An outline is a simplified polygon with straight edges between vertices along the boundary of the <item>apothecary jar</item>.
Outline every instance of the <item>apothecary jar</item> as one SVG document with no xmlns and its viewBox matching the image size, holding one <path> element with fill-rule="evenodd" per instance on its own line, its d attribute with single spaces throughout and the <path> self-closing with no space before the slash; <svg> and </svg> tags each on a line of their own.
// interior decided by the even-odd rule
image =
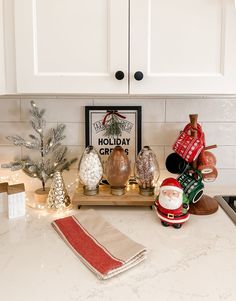
<svg viewBox="0 0 236 301">
<path fill-rule="evenodd" d="M 155 154 L 149 146 L 144 146 L 137 156 L 135 164 L 135 176 L 139 185 L 139 188 L 140 194 L 145 195 L 152 195 L 154 194 L 154 190 L 157 184 L 158 178 L 159 180 L 160 172 L 158 162 Z"/>
<path fill-rule="evenodd" d="M 124 150 L 121 146 L 116 146 L 112 151 L 108 158 L 106 166 L 106 176 L 109 183 L 111 187 L 111 193 L 114 195 L 121 195 L 125 193 L 125 187 L 130 175 L 131 171 L 131 165 L 129 159 Z"/>
<path fill-rule="evenodd" d="M 84 185 L 83 190 L 84 188 L 84 194 L 87 195 L 94 195 L 98 193 L 100 181 L 103 175 L 103 168 L 100 156 L 97 150 L 92 146 L 87 146 L 80 160 L 78 170 L 79 168 L 79 178 L 80 182 Z"/>
</svg>

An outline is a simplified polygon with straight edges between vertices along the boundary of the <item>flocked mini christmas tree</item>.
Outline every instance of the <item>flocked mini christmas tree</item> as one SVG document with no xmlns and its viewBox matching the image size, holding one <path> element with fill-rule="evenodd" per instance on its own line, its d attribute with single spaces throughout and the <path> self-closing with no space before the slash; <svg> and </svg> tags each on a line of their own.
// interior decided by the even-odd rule
<svg viewBox="0 0 236 301">
<path fill-rule="evenodd" d="M 53 174 L 57 171 L 69 170 L 70 165 L 78 159 L 67 160 L 65 157 L 67 151 L 67 147 L 62 145 L 61 142 L 65 137 L 64 132 L 65 128 L 65 124 L 58 124 L 56 128 L 52 128 L 46 134 L 45 131 L 46 122 L 43 117 L 45 112 L 45 109 L 40 110 L 36 105 L 34 101 L 31 101 L 31 125 L 36 134 L 37 135 L 29 134 L 29 140 L 24 139 L 17 135 L 12 136 L 8 136 L 7 139 L 14 143 L 14 145 L 18 146 L 22 146 L 26 148 L 31 150 L 35 150 L 39 152 L 39 160 L 33 160 L 29 158 L 31 157 L 26 157 L 21 160 L 14 161 L 7 164 L 2 164 L 1 167 L 5 168 L 9 168 L 13 171 L 20 170 L 20 169 L 30 177 L 37 178 L 41 181 L 43 190 L 45 191 L 45 185 L 48 179 L 53 177 Z"/>
<path fill-rule="evenodd" d="M 47 208 L 53 210 L 63 210 L 71 208 L 71 201 L 65 186 L 65 184 L 62 177 L 61 172 L 57 171 L 58 172 L 55 172 L 47 200 Z"/>
</svg>

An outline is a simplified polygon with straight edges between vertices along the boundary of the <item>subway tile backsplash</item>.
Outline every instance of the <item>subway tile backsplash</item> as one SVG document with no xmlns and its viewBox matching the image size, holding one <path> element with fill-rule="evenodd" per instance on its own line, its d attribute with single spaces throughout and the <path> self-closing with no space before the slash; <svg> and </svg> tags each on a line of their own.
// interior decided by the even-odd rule
<svg viewBox="0 0 236 301">
<path fill-rule="evenodd" d="M 43 108 L 46 108 L 45 119 L 50 122 L 72 122 L 76 123 L 85 121 L 84 115 L 84 111 L 83 107 L 86 105 L 93 105 L 93 99 L 74 99 L 60 98 L 52 99 L 48 98 L 42 99 L 38 99 L 34 98 L 35 102 L 37 99 L 37 105 Z M 30 103 L 30 99 L 25 100 L 21 99 L 21 112 L 22 120 L 28 120 Z"/>
<path fill-rule="evenodd" d="M 206 136 L 206 145 L 217 144 L 218 148 L 211 151 L 217 156 L 217 167 L 219 174 L 216 181 L 207 185 L 210 186 L 231 186 L 236 184 L 236 97 L 225 98 L 201 97 L 187 98 L 186 96 L 182 98 L 178 97 L 150 97 L 144 98 L 136 97 L 121 97 L 81 96 L 73 95 L 67 96 L 62 95 L 34 96 L 36 95 L 19 96 L 15 96 L 0 97 L 0 163 L 4 163 L 29 154 L 33 157 L 36 156 L 31 152 L 23 148 L 13 146 L 6 138 L 6 136 L 16 134 L 25 137 L 33 131 L 29 123 L 29 118 L 30 100 L 33 99 L 40 108 L 46 108 L 45 118 L 47 122 L 47 127 L 53 127 L 58 123 L 66 123 L 66 139 L 62 142 L 68 146 L 68 157 L 72 158 L 76 157 L 80 158 L 85 146 L 85 125 L 84 106 L 89 105 L 99 106 L 104 105 L 122 105 L 127 106 L 138 105 L 142 106 L 142 145 L 150 145 L 156 153 L 159 163 L 161 171 L 161 179 L 167 176 L 172 176 L 165 169 L 165 158 L 172 151 L 171 146 L 176 138 L 178 133 L 189 120 L 187 116 L 191 113 L 197 113 L 199 116 L 199 121 L 202 125 Z M 40 183 L 21 174 L 21 179 L 26 183 L 26 189 L 33 189 L 40 185 Z M 71 172 L 65 172 L 64 176 L 67 182 L 71 182 L 76 177 L 78 162 L 72 166 Z M 0 169 L 0 176 L 10 173 L 7 169 Z"/>
<path fill-rule="evenodd" d="M 94 99 L 94 105 L 97 106 L 105 105 L 105 106 L 109 105 L 118 106 L 123 105 L 138 106 L 142 106 L 142 121 L 145 122 L 153 123 L 160 122 L 165 122 L 165 99 L 161 99 L 155 100 L 150 98 L 148 99 L 142 99 L 138 98 L 134 99 L 134 98 L 129 99 L 125 98 L 121 100 L 122 99 L 103 99 L 97 98 L 99 99 Z"/>
<path fill-rule="evenodd" d="M 235 122 L 236 118 L 236 101 L 232 99 L 209 99 L 206 98 L 202 99 L 166 99 L 166 122 L 184 122 L 188 121 L 188 115 L 192 113 L 199 114 L 199 120 L 202 122 L 210 122 L 208 123 L 217 122 Z"/>
<path fill-rule="evenodd" d="M 21 111 L 20 110 L 20 99 L 10 99 L 6 98 L 6 99 L 0 97 L 0 120 L 1 122 L 10 121 L 19 121 L 21 120 L 20 115 Z"/>
</svg>

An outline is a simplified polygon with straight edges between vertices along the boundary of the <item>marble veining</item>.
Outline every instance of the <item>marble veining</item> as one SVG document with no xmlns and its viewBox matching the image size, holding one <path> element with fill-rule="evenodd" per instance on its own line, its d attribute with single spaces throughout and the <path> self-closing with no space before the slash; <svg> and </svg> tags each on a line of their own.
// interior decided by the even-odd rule
<svg viewBox="0 0 236 301">
<path fill-rule="evenodd" d="M 87 269 L 59 237 L 51 226 L 51 222 L 62 215 L 53 214 L 28 208 L 26 216 L 9 221 L 6 216 L 0 215 L 0 292 L 1 300 L 12 301 L 20 300 L 29 301 L 47 301 L 51 300 L 64 301 L 97 301 L 144 300 L 153 301 L 160 300 L 189 301 L 201 300 L 212 301 L 223 300 L 232 301 L 236 300 L 235 274 L 236 268 L 236 243 L 235 226 L 220 207 L 216 214 L 208 216 L 191 216 L 190 220 L 179 230 L 162 227 L 154 212 L 147 208 L 93 207 L 116 227 L 130 237 L 146 246 L 148 250 L 147 259 L 137 266 L 109 280 L 103 281 L 97 279 L 91 271 Z M 77 210 L 75 209 L 64 214 L 67 215 L 76 214 Z M 86 210 L 85 206 L 80 210 Z"/>
</svg>

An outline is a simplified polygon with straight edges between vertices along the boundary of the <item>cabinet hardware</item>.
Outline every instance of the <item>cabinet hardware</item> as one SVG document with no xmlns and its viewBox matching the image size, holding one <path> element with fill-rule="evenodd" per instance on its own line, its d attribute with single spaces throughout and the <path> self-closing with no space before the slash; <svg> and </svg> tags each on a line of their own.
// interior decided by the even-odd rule
<svg viewBox="0 0 236 301">
<path fill-rule="evenodd" d="M 118 80 L 122 80 L 124 77 L 125 76 L 123 71 L 117 71 L 115 74 L 116 79 Z"/>
<path fill-rule="evenodd" d="M 137 71 L 136 73 L 135 71 L 134 78 L 138 81 L 139 81 L 143 79 L 143 77 L 144 77 L 142 72 L 141 71 Z"/>
</svg>

